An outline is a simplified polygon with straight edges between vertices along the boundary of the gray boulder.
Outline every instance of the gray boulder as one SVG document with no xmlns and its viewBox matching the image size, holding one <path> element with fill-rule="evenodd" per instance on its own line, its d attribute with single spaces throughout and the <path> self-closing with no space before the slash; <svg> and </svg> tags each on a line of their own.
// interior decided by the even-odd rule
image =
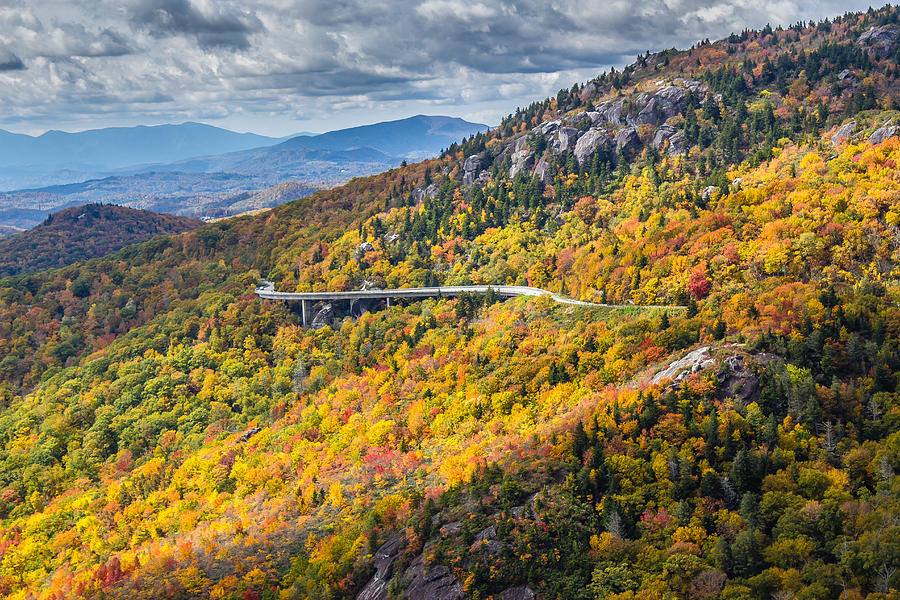
<svg viewBox="0 0 900 600">
<path fill-rule="evenodd" d="M 662 125 L 657 129 L 651 142 L 651 147 L 657 150 L 662 150 L 666 142 L 678 132 L 674 127 L 667 125 Z"/>
<path fill-rule="evenodd" d="M 412 575 L 412 579 L 406 590 L 406 595 L 409 600 L 460 600 L 464 597 L 462 584 L 448 567 L 441 565 L 427 566 L 420 554 L 413 562 L 407 572 L 408 575 Z"/>
<path fill-rule="evenodd" d="M 575 146 L 574 155 L 579 165 L 584 165 L 586 162 L 594 153 L 599 148 L 609 149 L 611 142 L 609 132 L 595 128 L 591 128 L 582 135 L 578 140 Z"/>
<path fill-rule="evenodd" d="M 376 571 L 373 577 L 356 597 L 356 600 L 383 600 L 387 597 L 390 580 L 394 564 L 398 557 L 402 542 L 402 537 L 398 535 L 390 539 L 375 552 L 375 565 Z"/>
<path fill-rule="evenodd" d="M 671 156 L 675 156 L 684 152 L 686 147 L 686 138 L 683 131 L 677 131 L 674 135 L 669 138 L 668 154 Z"/>
<path fill-rule="evenodd" d="M 551 179 L 550 172 L 550 166 L 547 160 L 542 157 L 538 162 L 534 169 L 533 174 L 536 178 L 546 185 L 550 183 Z"/>
<path fill-rule="evenodd" d="M 463 170 L 462 185 L 472 185 L 475 181 L 478 173 L 481 169 L 484 158 L 484 154 L 475 154 L 465 159 L 463 166 Z"/>
<path fill-rule="evenodd" d="M 333 320 L 333 315 L 334 313 L 332 304 L 327 303 L 320 309 L 316 313 L 311 323 L 311 329 L 316 330 L 321 329 L 332 324 Z"/>
<path fill-rule="evenodd" d="M 736 399 L 744 406 L 758 399 L 761 391 L 759 379 L 753 370 L 745 364 L 744 356 L 736 354 L 724 359 L 724 370 L 718 374 L 719 386 L 720 391 L 724 397 L 730 397 Z"/>
<path fill-rule="evenodd" d="M 495 539 L 497 534 L 495 525 L 491 525 L 477 533 L 475 537 L 475 542 L 477 543 L 483 541 Z"/>
<path fill-rule="evenodd" d="M 664 120 L 682 113 L 684 108 L 684 103 L 687 93 L 684 88 L 670 85 L 661 88 L 654 93 L 654 98 L 657 102 Z"/>
<path fill-rule="evenodd" d="M 889 138 L 900 134 L 900 128 L 897 126 L 887 124 L 875 130 L 868 138 L 868 142 L 872 144 L 879 144 Z"/>
<path fill-rule="evenodd" d="M 516 586 L 518 587 L 509 588 L 501 592 L 500 596 L 501 600 L 535 600 L 536 596 L 534 592 L 527 586 Z"/>
<path fill-rule="evenodd" d="M 621 129 L 616 133 L 615 137 L 616 147 L 617 151 L 621 151 L 627 155 L 632 154 L 640 148 L 640 139 L 635 128 L 632 125 Z"/>
<path fill-rule="evenodd" d="M 364 241 L 358 245 L 356 250 L 357 254 L 363 254 L 369 252 L 374 251 L 374 248 L 370 242 Z"/>
<path fill-rule="evenodd" d="M 571 149 L 575 146 L 579 133 L 577 129 L 570 127 L 563 127 L 558 129 L 551 145 L 551 151 L 556 154 L 562 153 Z"/>
<path fill-rule="evenodd" d="M 446 538 L 459 531 L 462 527 L 461 521 L 456 521 L 443 525 L 440 530 L 441 537 Z"/>
<path fill-rule="evenodd" d="M 711 88 L 705 83 L 695 80 L 685 80 L 681 83 L 685 89 L 689 91 L 695 96 L 701 99 L 705 97 L 705 95 L 711 91 Z"/>
<path fill-rule="evenodd" d="M 850 121 L 841 126 L 831 138 L 831 142 L 835 146 L 850 138 L 856 129 L 856 124 L 855 120 L 850 120 Z"/>
<path fill-rule="evenodd" d="M 862 34 L 857 40 L 857 44 L 868 50 L 869 53 L 880 59 L 884 59 L 890 57 L 894 52 L 897 46 L 900 35 L 900 29 L 896 25 L 888 24 L 889 25 L 874 26 Z"/>
<path fill-rule="evenodd" d="M 857 77 L 854 74 L 850 69 L 844 69 L 839 73 L 837 77 L 839 81 L 855 85 L 858 81 Z"/>
<path fill-rule="evenodd" d="M 654 384 L 670 379 L 677 383 L 681 382 L 689 375 L 703 370 L 709 368 L 714 365 L 714 361 L 710 353 L 710 347 L 705 346 L 690 352 L 682 358 L 671 363 L 664 369 L 655 374 L 651 381 Z"/>
<path fill-rule="evenodd" d="M 621 125 L 625 124 L 623 115 L 624 101 L 624 97 L 616 100 L 603 102 L 598 106 L 596 111 L 599 115 L 602 122 L 612 125 Z"/>
<path fill-rule="evenodd" d="M 509 173 L 509 178 L 514 178 L 517 174 L 525 169 L 530 169 L 534 161 L 534 152 L 530 147 L 526 146 L 521 149 L 514 152 L 511 158 L 512 162 Z"/>
<path fill-rule="evenodd" d="M 602 120 L 602 116 L 599 112 L 595 111 L 588 111 L 584 113 L 590 120 L 592 125 L 597 125 Z"/>
<path fill-rule="evenodd" d="M 542 123 L 531 130 L 535 133 L 545 136 L 552 135 L 561 126 L 562 122 L 561 120 L 555 120 Z"/>
<path fill-rule="evenodd" d="M 656 98 L 651 98 L 641 111 L 633 118 L 629 121 L 634 125 L 647 124 L 658 125 L 665 120 L 664 114 Z"/>
</svg>

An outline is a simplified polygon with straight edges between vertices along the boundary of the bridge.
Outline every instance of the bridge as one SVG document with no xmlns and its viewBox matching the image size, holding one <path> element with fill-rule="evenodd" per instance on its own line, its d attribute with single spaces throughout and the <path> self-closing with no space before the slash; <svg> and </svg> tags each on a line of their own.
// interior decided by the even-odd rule
<svg viewBox="0 0 900 600">
<path fill-rule="evenodd" d="M 438 297 L 454 297 L 464 294 L 473 294 L 486 295 L 490 289 L 500 298 L 509 298 L 519 296 L 528 296 L 535 297 L 548 296 L 554 301 L 560 304 L 596 308 L 650 308 L 681 309 L 685 307 L 673 305 L 652 305 L 646 306 L 597 303 L 573 299 L 539 288 L 524 286 L 494 285 L 476 285 L 358 290 L 353 291 L 283 292 L 274 291 L 274 282 L 264 280 L 255 290 L 256 295 L 263 299 L 301 302 L 303 327 L 307 327 L 307 302 L 349 300 L 352 308 L 353 301 L 364 299 L 384 299 L 389 307 L 391 299 Z"/>
</svg>

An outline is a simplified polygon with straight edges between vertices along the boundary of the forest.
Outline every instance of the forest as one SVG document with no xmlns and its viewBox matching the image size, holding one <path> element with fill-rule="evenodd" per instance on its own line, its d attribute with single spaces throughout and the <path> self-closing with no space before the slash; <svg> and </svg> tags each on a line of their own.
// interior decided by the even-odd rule
<svg viewBox="0 0 900 600">
<path fill-rule="evenodd" d="M 621 72 L 613 70 L 511 114 L 499 127 L 450 146 L 440 157 L 365 178 L 266 211 L 160 237 L 76 264 L 0 278 L 0 595 L 13 599 L 212 598 L 221 599 L 378 598 L 565 599 L 900 599 L 900 136 L 899 45 L 866 45 L 866 32 L 900 29 L 900 8 L 889 7 L 818 22 L 744 32 L 691 48 L 643 55 Z M 477 284 L 531 285 L 583 300 L 635 306 L 624 308 L 563 307 L 546 298 L 440 298 L 372 306 L 359 317 L 334 312 L 319 328 L 302 328 L 296 305 L 260 300 L 252 291 L 262 278 L 287 291 Z M 588 154 L 582 139 L 598 141 Z"/>
</svg>

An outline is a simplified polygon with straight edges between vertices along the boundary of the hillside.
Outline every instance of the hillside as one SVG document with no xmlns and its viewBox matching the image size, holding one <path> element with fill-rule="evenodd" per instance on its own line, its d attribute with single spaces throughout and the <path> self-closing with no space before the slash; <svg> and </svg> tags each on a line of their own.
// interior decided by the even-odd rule
<svg viewBox="0 0 900 600">
<path fill-rule="evenodd" d="M 116 176 L 31 190 L 0 192 L 0 222 L 26 229 L 36 225 L 49 214 L 63 208 L 91 203 L 105 203 L 123 205 L 131 208 L 169 213 L 198 219 L 233 215 L 245 211 L 231 205 L 238 203 L 246 204 L 247 197 L 255 196 L 262 199 L 261 191 L 278 186 L 289 187 L 293 192 L 289 199 L 296 199 L 310 194 L 324 186 L 301 182 L 283 182 L 284 177 L 271 173 L 249 174 L 219 173 L 149 172 L 144 174 Z M 276 204 L 263 202 L 253 208 L 267 208 Z"/>
<path fill-rule="evenodd" d="M 45 221 L 34 228 L 0 240 L 0 277 L 55 268 L 110 254 L 125 246 L 145 241 L 157 236 L 189 231 L 202 225 L 202 221 L 171 215 L 110 205 L 96 205 L 92 204 L 69 208 L 50 215 Z"/>
<path fill-rule="evenodd" d="M 737 34 L 728 39 L 641 57 L 623 72 L 611 72 L 517 111 L 495 129 L 450 146 L 441 157 L 351 182 L 272 209 L 125 248 L 112 256 L 0 281 L 0 593 L 10 598 L 198 598 L 518 599 L 895 598 L 900 592 L 900 392 L 900 152 L 897 55 L 900 9 L 889 7 L 827 21 Z M 465 284 L 531 285 L 583 300 L 685 307 L 597 309 L 560 306 L 544 298 L 493 301 L 479 296 L 372 305 L 352 319 L 346 306 L 313 307 L 321 328 L 303 329 L 295 306 L 259 300 L 251 291 L 262 277 L 286 291 Z"/>
</svg>

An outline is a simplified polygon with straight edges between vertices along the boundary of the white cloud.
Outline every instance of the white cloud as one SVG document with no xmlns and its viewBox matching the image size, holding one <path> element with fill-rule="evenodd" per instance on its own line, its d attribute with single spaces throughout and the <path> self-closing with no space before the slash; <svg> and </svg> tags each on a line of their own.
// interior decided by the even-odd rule
<svg viewBox="0 0 900 600">
<path fill-rule="evenodd" d="M 281 134 L 300 129 L 324 129 L 425 112 L 474 116 L 494 123 L 505 114 L 614 65 L 621 67 L 643 51 L 688 46 L 703 38 L 715 39 L 744 28 L 829 16 L 868 7 L 864 3 L 763 0 L 554 0 L 500 1 L 430 0 L 407 2 L 383 0 L 143 0 L 24 0 L 25 7 L 0 6 L 0 93 L 5 101 L 0 127 L 32 131 L 45 129 L 209 119 L 223 125 Z"/>
</svg>

